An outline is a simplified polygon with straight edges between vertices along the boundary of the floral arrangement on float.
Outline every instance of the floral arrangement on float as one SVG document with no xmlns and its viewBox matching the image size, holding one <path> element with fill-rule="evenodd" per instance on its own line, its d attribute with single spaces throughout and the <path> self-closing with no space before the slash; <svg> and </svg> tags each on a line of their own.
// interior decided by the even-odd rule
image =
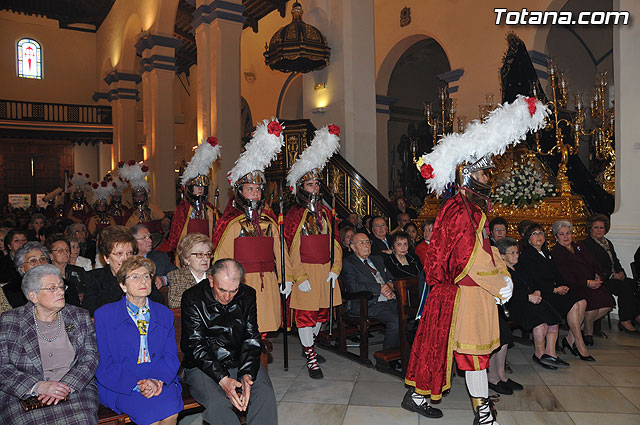
<svg viewBox="0 0 640 425">
<path fill-rule="evenodd" d="M 546 197 L 553 196 L 557 196 L 556 190 L 554 185 L 547 181 L 545 174 L 531 163 L 527 162 L 521 163 L 515 162 L 511 170 L 508 178 L 502 180 L 495 188 L 492 195 L 492 201 L 503 206 L 513 206 L 517 208 L 532 206 L 543 200 Z"/>
</svg>

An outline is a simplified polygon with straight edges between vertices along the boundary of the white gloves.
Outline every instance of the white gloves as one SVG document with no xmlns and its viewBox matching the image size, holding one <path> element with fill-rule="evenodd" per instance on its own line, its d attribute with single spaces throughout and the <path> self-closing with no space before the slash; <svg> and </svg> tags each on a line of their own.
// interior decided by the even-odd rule
<svg viewBox="0 0 640 425">
<path fill-rule="evenodd" d="M 293 282 L 285 282 L 285 287 L 283 290 L 281 286 L 280 289 L 280 293 L 286 296 L 284 297 L 287 298 L 288 298 L 291 293 L 293 284 Z"/>
<path fill-rule="evenodd" d="M 335 288 L 335 284 L 336 280 L 337 282 L 338 276 L 336 273 L 332 272 L 330 272 L 327 279 L 327 282 L 331 282 L 331 288 Z"/>
<path fill-rule="evenodd" d="M 307 280 L 304 281 L 298 285 L 298 289 L 302 292 L 309 293 L 307 292 L 311 292 L 311 286 L 309 281 Z"/>
<path fill-rule="evenodd" d="M 501 289 L 500 289 L 499 293 L 502 299 L 502 302 L 505 303 L 509 301 L 512 296 L 513 290 L 513 283 L 511 278 L 507 276 L 503 276 L 506 286 Z"/>
</svg>

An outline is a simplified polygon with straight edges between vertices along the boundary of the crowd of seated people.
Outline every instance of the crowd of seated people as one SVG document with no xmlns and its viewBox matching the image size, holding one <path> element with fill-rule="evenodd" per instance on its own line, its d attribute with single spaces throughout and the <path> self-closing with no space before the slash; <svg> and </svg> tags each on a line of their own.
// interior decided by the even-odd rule
<svg viewBox="0 0 640 425">
<path fill-rule="evenodd" d="M 0 339 L 0 379 L 20 371 L 26 377 L 18 384 L 15 377 L 0 382 L 0 417 L 10 423 L 41 423 L 43 410 L 35 409 L 28 414 L 14 408 L 17 400 L 33 397 L 53 406 L 60 418 L 83 414 L 77 412 L 78 403 L 91 411 L 99 401 L 117 412 L 125 412 L 138 423 L 172 424 L 182 408 L 175 350 L 174 330 L 167 307 L 180 310 L 184 293 L 215 287 L 211 275 L 212 242 L 209 237 L 195 233 L 186 235 L 178 245 L 176 254 L 155 250 L 149 229 L 143 223 L 130 228 L 114 225 L 104 228 L 95 240 L 83 224 L 47 217 L 37 212 L 27 217 L 15 215 L 0 226 Z M 490 388 L 505 395 L 523 387 L 505 375 L 507 346 L 511 343 L 511 333 L 506 323 L 512 321 L 533 334 L 533 359 L 539 366 L 550 370 L 569 366 L 555 351 L 558 340 L 564 351 L 586 362 L 596 361 L 587 348 L 593 345 L 594 323 L 613 309 L 617 299 L 620 330 L 637 336 L 636 324 L 640 319 L 640 304 L 635 281 L 626 276 L 611 241 L 605 237 L 610 225 L 607 216 L 595 215 L 588 220 L 586 240 L 576 242 L 570 221 L 557 221 L 550 230 L 532 221 L 519 223 L 520 242 L 507 237 L 508 223 L 498 216 L 487 225 L 492 240 L 514 279 L 514 296 L 506 306 L 508 318 L 501 307 L 501 347 L 492 355 L 489 376 Z M 369 304 L 369 316 L 384 322 L 386 329 L 383 350 L 397 347 L 400 340 L 394 279 L 418 278 L 422 282 L 434 220 L 415 221 L 402 199 L 398 197 L 394 228 L 390 233 L 386 217 L 351 214 L 338 224 L 343 258 L 342 281 L 347 292 L 369 291 L 374 295 Z M 48 342 L 56 360 L 55 364 L 41 359 L 43 375 L 24 360 L 39 356 Z M 36 341 L 26 341 L 12 335 L 21 320 L 36 330 L 28 335 Z M 155 320 L 166 320 L 162 334 L 143 335 L 141 327 L 155 328 Z M 145 353 L 163 357 L 162 370 L 145 363 Z M 6 349 L 18 343 L 26 352 L 17 354 Z M 124 317 L 123 329 L 112 326 L 117 315 Z M 358 315 L 357 304 L 344 306 L 348 314 Z M 124 369 L 137 371 L 126 379 L 117 379 Z M 570 329 L 565 336 L 560 335 L 559 326 L 564 321 Z M 127 348 L 112 342 L 117 338 L 127 338 Z M 554 234 L 553 249 L 549 247 L 545 232 Z M 96 315 L 97 346 L 90 317 Z M 98 364 L 97 352 L 108 362 Z M 149 311 L 157 311 L 158 315 L 149 320 Z M 129 398 L 117 398 L 125 390 Z M 95 423 L 93 415 L 85 423 Z M 236 398 L 230 402 L 245 403 Z"/>
</svg>

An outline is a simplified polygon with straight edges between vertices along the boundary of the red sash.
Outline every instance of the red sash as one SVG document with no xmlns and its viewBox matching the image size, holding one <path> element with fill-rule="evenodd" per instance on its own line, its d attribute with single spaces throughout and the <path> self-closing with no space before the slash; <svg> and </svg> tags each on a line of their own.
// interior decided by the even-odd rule
<svg viewBox="0 0 640 425">
<path fill-rule="evenodd" d="M 321 234 L 317 235 L 300 235 L 301 245 L 300 254 L 302 263 L 313 264 L 324 264 L 329 263 L 330 259 L 330 248 L 329 250 L 330 236 L 327 234 Z"/>
<path fill-rule="evenodd" d="M 209 221 L 205 219 L 197 219 L 193 218 L 189 220 L 187 228 L 187 234 L 194 233 L 200 233 L 209 236 Z"/>
<path fill-rule="evenodd" d="M 271 272 L 275 270 L 275 261 L 273 249 L 274 237 L 237 237 L 234 241 L 234 258 L 241 263 L 246 273 L 267 272 Z"/>
</svg>

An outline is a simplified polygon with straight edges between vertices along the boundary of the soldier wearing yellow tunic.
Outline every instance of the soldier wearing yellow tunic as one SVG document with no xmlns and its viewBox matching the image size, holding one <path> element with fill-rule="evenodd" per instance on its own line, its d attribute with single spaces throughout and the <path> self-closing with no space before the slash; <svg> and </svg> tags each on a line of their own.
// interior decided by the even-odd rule
<svg viewBox="0 0 640 425">
<path fill-rule="evenodd" d="M 233 258 L 240 262 L 245 270 L 245 283 L 256 290 L 258 325 L 259 331 L 263 333 L 279 330 L 282 322 L 280 292 L 281 249 L 279 229 L 274 214 L 264 202 L 264 187 L 266 180 L 263 171 L 280 150 L 283 143 L 282 128 L 277 121 L 265 121 L 257 127 L 253 137 L 228 175 L 228 179 L 234 190 L 235 198 L 230 200 L 216 226 L 212 240 L 215 249 L 213 262 L 225 258 Z M 291 288 L 293 277 L 288 255 L 285 250 L 285 264 L 287 287 Z"/>
<path fill-rule="evenodd" d="M 340 305 L 342 301 L 339 288 L 335 283 L 342 269 L 342 253 L 340 244 L 336 237 L 337 232 L 332 230 L 331 211 L 323 205 L 320 193 L 320 172 L 330 157 L 339 147 L 339 128 L 334 125 L 318 130 L 310 146 L 301 155 L 291 169 L 287 181 L 296 196 L 296 205 L 291 208 L 285 219 L 285 235 L 294 272 L 294 289 L 292 289 L 290 306 L 295 310 L 296 325 L 306 358 L 309 376 L 314 379 L 324 378 L 318 363 L 323 363 L 324 359 L 315 352 L 314 343 L 322 324 L 329 320 L 330 295 L 333 290 L 333 306 Z M 331 244 L 334 248 L 331 259 Z"/>
</svg>

